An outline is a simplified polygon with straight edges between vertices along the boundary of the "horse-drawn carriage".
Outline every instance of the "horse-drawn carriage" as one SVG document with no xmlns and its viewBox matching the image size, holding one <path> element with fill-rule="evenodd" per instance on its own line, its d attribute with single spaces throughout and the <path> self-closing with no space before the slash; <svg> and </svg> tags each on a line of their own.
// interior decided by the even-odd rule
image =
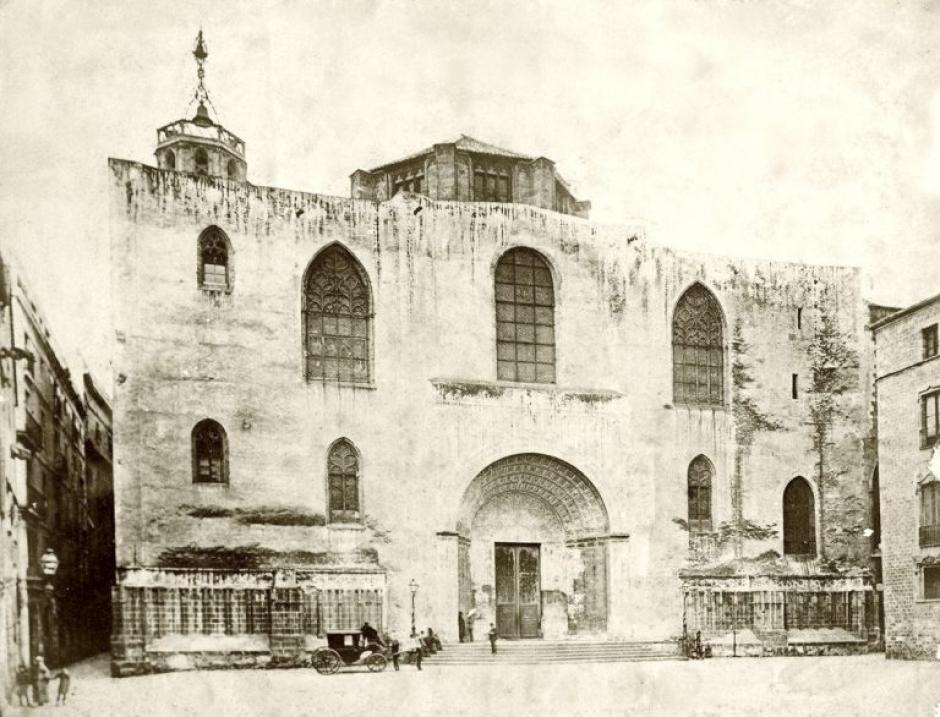
<svg viewBox="0 0 940 717">
<path fill-rule="evenodd" d="M 375 642 L 368 642 L 359 630 L 347 630 L 327 632 L 327 646 L 320 648 L 313 653 L 312 665 L 320 674 L 327 675 L 337 673 L 342 666 L 363 666 L 373 673 L 385 670 L 389 658 L 388 647 Z"/>
</svg>

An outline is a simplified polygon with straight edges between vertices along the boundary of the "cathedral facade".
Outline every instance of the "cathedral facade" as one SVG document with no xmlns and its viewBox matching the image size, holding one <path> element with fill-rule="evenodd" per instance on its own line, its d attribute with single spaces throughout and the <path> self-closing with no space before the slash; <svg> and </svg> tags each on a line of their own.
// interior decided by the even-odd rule
<svg viewBox="0 0 940 717">
<path fill-rule="evenodd" d="M 869 640 L 876 602 L 869 570 L 870 474 L 874 465 L 868 315 L 857 270 L 692 254 L 657 245 L 642 228 L 595 225 L 549 159 L 525 156 L 464 136 L 352 177 L 350 199 L 260 186 L 246 182 L 245 145 L 200 111 L 159 136 L 156 167 L 112 158 L 109 163 L 115 331 L 115 478 L 118 570 L 114 598 L 114 672 L 301 659 L 331 631 L 371 623 L 400 637 L 429 626 L 450 641 L 473 608 L 479 635 L 493 622 L 502 638 L 671 640 L 694 628 L 715 634 L 747 628 L 761 644 L 812 627 L 837 627 L 858 643 Z"/>
</svg>

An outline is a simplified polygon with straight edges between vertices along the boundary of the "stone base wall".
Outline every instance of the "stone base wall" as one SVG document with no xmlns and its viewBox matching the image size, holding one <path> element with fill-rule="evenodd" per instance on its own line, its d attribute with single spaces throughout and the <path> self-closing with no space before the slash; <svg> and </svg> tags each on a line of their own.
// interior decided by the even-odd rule
<svg viewBox="0 0 940 717">
<path fill-rule="evenodd" d="M 359 628 L 366 620 L 381 631 L 387 623 L 384 572 L 330 573 L 283 571 L 231 571 L 209 570 L 171 571 L 141 569 L 122 574 L 113 590 L 112 675 L 121 676 L 182 669 L 290 666 L 307 663 L 309 652 L 324 644 L 327 631 Z"/>
</svg>

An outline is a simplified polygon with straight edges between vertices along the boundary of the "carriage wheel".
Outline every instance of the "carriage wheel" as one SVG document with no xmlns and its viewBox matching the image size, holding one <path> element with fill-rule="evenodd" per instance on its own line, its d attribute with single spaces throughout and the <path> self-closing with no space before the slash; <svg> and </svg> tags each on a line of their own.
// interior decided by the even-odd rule
<svg viewBox="0 0 940 717">
<path fill-rule="evenodd" d="M 338 653 L 330 649 L 321 649 L 316 652 L 313 657 L 313 665 L 318 672 L 323 675 L 328 675 L 336 673 L 341 667 L 342 661 Z"/>
<path fill-rule="evenodd" d="M 366 664 L 369 670 L 373 672 L 380 672 L 385 670 L 387 665 L 387 660 L 382 654 L 372 654 L 366 660 Z"/>
</svg>

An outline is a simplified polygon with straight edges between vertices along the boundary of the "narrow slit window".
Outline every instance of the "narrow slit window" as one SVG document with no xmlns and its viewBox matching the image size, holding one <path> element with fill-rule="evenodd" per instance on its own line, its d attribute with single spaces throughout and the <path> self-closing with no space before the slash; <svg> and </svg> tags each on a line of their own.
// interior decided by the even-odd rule
<svg viewBox="0 0 940 717">
<path fill-rule="evenodd" d="M 794 373 L 791 377 L 791 395 L 792 399 L 798 399 L 798 374 Z"/>
</svg>

